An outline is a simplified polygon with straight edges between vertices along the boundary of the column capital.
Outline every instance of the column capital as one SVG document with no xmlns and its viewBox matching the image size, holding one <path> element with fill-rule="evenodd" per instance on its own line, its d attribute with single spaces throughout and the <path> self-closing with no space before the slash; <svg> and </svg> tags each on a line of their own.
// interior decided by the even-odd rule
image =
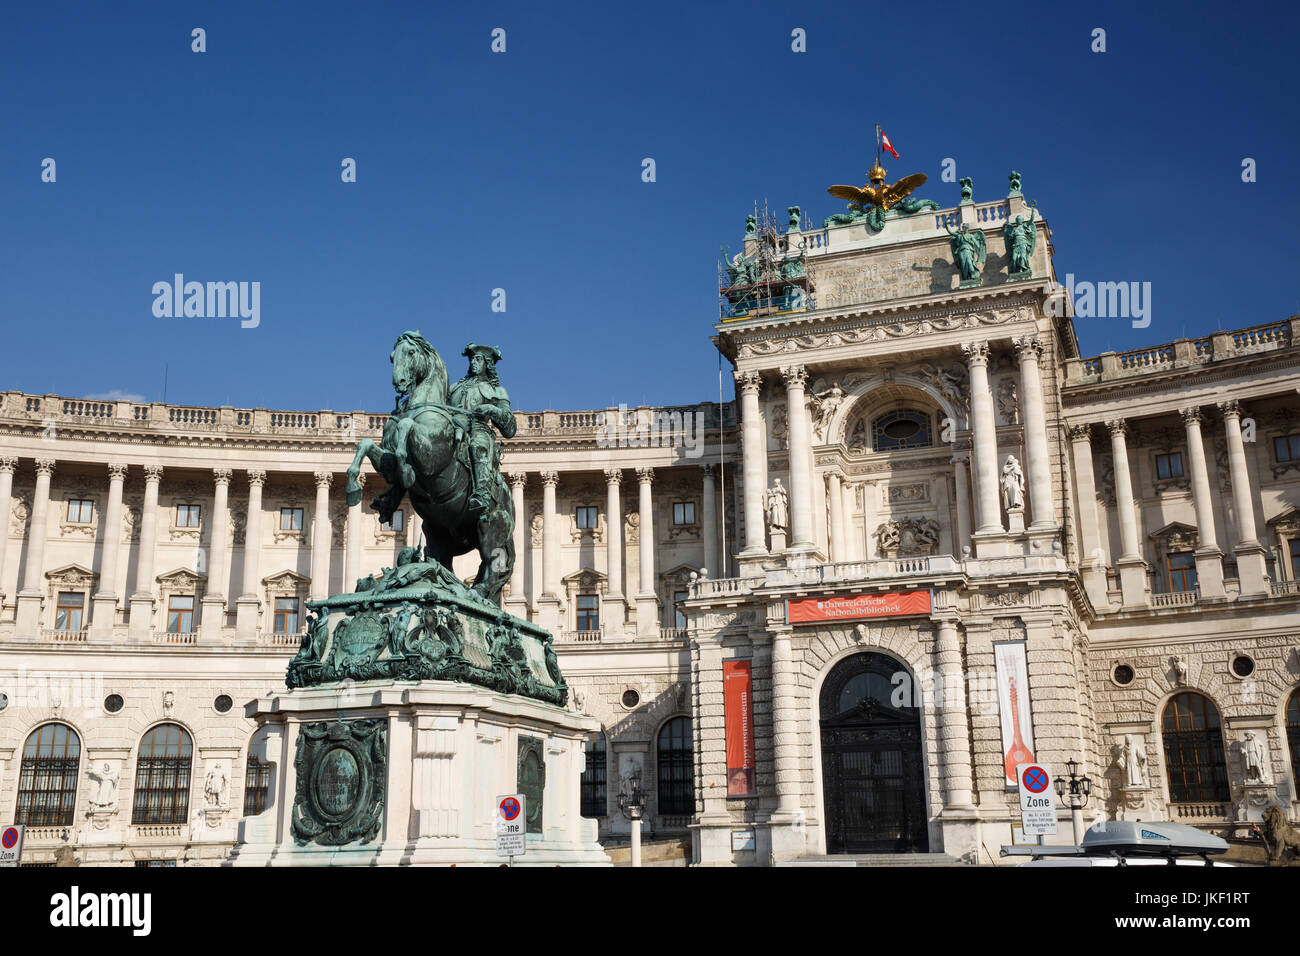
<svg viewBox="0 0 1300 956">
<path fill-rule="evenodd" d="M 524 471 L 513 471 L 508 473 L 508 477 L 512 488 L 521 488 L 525 487 L 527 481 L 528 473 Z"/>
<path fill-rule="evenodd" d="M 558 472 L 552 471 L 545 471 L 540 473 L 542 481 L 545 486 L 553 488 L 558 484 L 559 476 Z"/>
<path fill-rule="evenodd" d="M 14 473 L 17 467 L 18 458 L 10 456 L 0 456 L 0 473 Z"/>
<path fill-rule="evenodd" d="M 1067 426 L 1067 434 L 1070 441 L 1075 442 L 1091 442 L 1092 434 L 1092 425 L 1088 423 Z"/>
<path fill-rule="evenodd" d="M 1242 411 L 1241 406 L 1239 401 L 1234 399 L 1221 402 L 1216 404 L 1219 410 L 1225 418 L 1239 418 Z"/>
<path fill-rule="evenodd" d="M 714 478 L 717 470 L 717 466 L 711 463 L 699 465 L 703 478 L 710 479 Z"/>
<path fill-rule="evenodd" d="M 214 483 L 219 486 L 223 485 L 228 486 L 232 479 L 232 470 L 225 468 L 214 468 L 213 473 Z"/>
<path fill-rule="evenodd" d="M 248 470 L 248 481 L 250 486 L 260 487 L 266 482 L 267 472 L 264 470 Z"/>
<path fill-rule="evenodd" d="M 1104 422 L 1112 437 L 1118 436 L 1123 437 L 1129 433 L 1130 427 L 1124 419 L 1114 419 Z"/>
<path fill-rule="evenodd" d="M 641 484 L 651 484 L 655 477 L 653 468 L 636 468 L 638 480 Z"/>
<path fill-rule="evenodd" d="M 1203 415 L 1200 406 L 1189 406 L 1178 409 L 1185 425 L 1189 427 L 1194 425 L 1199 426 L 1203 419 Z"/>
<path fill-rule="evenodd" d="M 961 349 L 971 367 L 987 366 L 989 357 L 989 345 L 987 341 L 976 341 L 961 344 Z"/>
<path fill-rule="evenodd" d="M 164 471 L 163 467 L 159 465 L 144 465 L 144 471 L 146 483 L 157 483 L 161 481 Z"/>
<path fill-rule="evenodd" d="M 622 480 L 622 469 L 612 468 L 604 470 L 604 474 L 607 485 L 617 486 L 621 484 Z"/>
<path fill-rule="evenodd" d="M 763 381 L 761 372 L 756 371 L 734 371 L 733 376 L 737 387 L 742 393 L 757 395 L 761 389 Z"/>
<path fill-rule="evenodd" d="M 969 449 L 964 451 L 959 451 L 954 453 L 950 459 L 951 464 L 969 465 L 970 457 L 970 453 Z"/>
<path fill-rule="evenodd" d="M 1037 362 L 1041 356 L 1043 349 L 1042 340 L 1036 335 L 1027 335 L 1013 338 L 1012 343 L 1020 362 L 1030 361 Z"/>
<path fill-rule="evenodd" d="M 110 481 L 124 481 L 128 470 L 128 464 L 120 462 L 108 462 L 107 467 Z"/>
<path fill-rule="evenodd" d="M 807 380 L 807 367 L 803 365 L 784 366 L 779 370 L 787 389 L 803 389 Z"/>
<path fill-rule="evenodd" d="M 35 461 L 35 469 L 38 476 L 51 476 L 55 469 L 56 463 L 56 459 L 38 458 Z"/>
<path fill-rule="evenodd" d="M 322 471 L 314 472 L 314 480 L 318 489 L 322 487 L 329 488 L 332 484 L 334 478 L 333 473 Z"/>
</svg>

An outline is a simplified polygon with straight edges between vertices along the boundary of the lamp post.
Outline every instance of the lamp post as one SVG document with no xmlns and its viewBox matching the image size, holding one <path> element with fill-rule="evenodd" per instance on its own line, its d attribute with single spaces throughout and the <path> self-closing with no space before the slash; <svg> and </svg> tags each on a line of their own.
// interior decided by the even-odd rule
<svg viewBox="0 0 1300 956">
<path fill-rule="evenodd" d="M 1075 846 L 1081 845 L 1084 832 L 1084 824 L 1082 810 L 1086 806 L 1091 787 L 1091 780 L 1087 775 L 1079 776 L 1077 772 L 1079 768 L 1078 763 L 1072 759 L 1065 762 L 1069 778 L 1068 782 L 1059 775 L 1055 780 L 1055 788 L 1059 798 L 1066 801 L 1071 811 Z"/>
<path fill-rule="evenodd" d="M 626 785 L 630 792 L 621 789 L 618 799 L 619 808 L 625 818 L 631 821 L 630 831 L 631 847 L 631 865 L 639 868 L 641 864 L 641 822 L 644 805 L 644 795 L 641 789 L 641 770 L 635 770 L 627 778 Z"/>
</svg>

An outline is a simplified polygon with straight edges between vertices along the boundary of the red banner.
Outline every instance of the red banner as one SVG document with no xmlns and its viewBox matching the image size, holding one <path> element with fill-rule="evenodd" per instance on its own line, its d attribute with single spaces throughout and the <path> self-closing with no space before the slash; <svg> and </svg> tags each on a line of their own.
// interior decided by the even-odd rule
<svg viewBox="0 0 1300 956">
<path fill-rule="evenodd" d="M 726 750 L 728 796 L 745 796 L 755 793 L 755 756 L 752 714 L 751 681 L 751 662 L 747 660 L 731 660 L 723 663 L 724 689 L 724 715 Z"/>
<path fill-rule="evenodd" d="M 788 619 L 790 624 L 910 615 L 927 615 L 931 613 L 931 592 L 926 589 L 823 598 L 809 598 L 789 600 Z"/>
</svg>

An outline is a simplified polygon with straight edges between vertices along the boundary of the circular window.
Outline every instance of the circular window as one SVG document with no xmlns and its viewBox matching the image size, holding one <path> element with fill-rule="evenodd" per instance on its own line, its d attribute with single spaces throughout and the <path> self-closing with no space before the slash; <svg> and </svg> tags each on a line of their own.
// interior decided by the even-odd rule
<svg viewBox="0 0 1300 956">
<path fill-rule="evenodd" d="M 9 698 L 7 694 L 0 692 L 0 710 L 7 708 L 9 702 Z"/>
<path fill-rule="evenodd" d="M 223 714 L 229 712 L 233 705 L 232 698 L 228 695 L 222 694 L 215 698 L 214 703 L 214 707 L 217 712 Z"/>
<path fill-rule="evenodd" d="M 1235 656 L 1231 665 L 1233 673 L 1238 677 L 1243 678 L 1251 676 L 1255 668 L 1255 662 L 1248 656 L 1243 654 Z"/>
<path fill-rule="evenodd" d="M 1132 683 L 1135 677 L 1135 673 L 1132 667 L 1126 664 L 1120 664 L 1114 668 L 1113 677 L 1115 683 L 1122 686 L 1126 686 Z"/>
<path fill-rule="evenodd" d="M 640 697 L 638 692 L 629 688 L 622 694 L 622 702 L 623 706 L 630 709 L 636 707 L 640 701 Z"/>
<path fill-rule="evenodd" d="M 122 696 L 116 694 L 112 694 L 105 698 L 104 705 L 105 710 L 110 713 L 117 713 L 122 710 L 124 703 Z"/>
</svg>

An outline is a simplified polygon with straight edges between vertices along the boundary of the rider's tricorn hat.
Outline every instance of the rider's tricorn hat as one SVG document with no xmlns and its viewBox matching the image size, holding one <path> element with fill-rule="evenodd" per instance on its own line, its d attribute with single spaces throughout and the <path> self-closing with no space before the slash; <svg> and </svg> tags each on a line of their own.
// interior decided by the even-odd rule
<svg viewBox="0 0 1300 956">
<path fill-rule="evenodd" d="M 472 358 L 474 354 L 479 354 L 495 363 L 501 361 L 502 357 L 500 350 L 493 346 L 470 343 L 465 348 L 462 353 L 463 356 Z"/>
</svg>

